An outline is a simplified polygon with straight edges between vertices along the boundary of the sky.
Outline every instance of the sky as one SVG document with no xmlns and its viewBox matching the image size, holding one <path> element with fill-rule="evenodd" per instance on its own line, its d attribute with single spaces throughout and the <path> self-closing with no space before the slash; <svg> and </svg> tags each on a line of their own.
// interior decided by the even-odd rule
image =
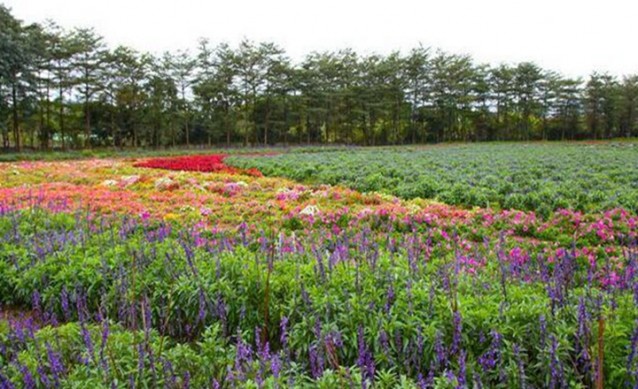
<svg viewBox="0 0 638 389">
<path fill-rule="evenodd" d="M 224 42 L 235 44 L 245 38 L 257 41 L 272 41 L 284 48 L 293 60 L 299 60 L 309 52 L 350 47 L 361 53 L 388 53 L 394 50 L 406 51 L 419 44 L 457 54 L 471 54 L 478 62 L 494 64 L 530 61 L 572 77 L 586 76 L 595 70 L 621 75 L 638 73 L 638 32 L 636 20 L 638 13 L 638 0 L 579 1 L 565 0 L 391 0 L 381 1 L 323 0 L 319 1 L 289 0 L 20 0 L 0 0 L 5 5 L 12 9 L 15 16 L 26 22 L 41 22 L 50 18 L 64 27 L 94 27 L 112 46 L 123 44 L 139 50 L 160 53 L 166 50 L 195 49 L 199 38 L 206 37 L 213 43 Z"/>
</svg>

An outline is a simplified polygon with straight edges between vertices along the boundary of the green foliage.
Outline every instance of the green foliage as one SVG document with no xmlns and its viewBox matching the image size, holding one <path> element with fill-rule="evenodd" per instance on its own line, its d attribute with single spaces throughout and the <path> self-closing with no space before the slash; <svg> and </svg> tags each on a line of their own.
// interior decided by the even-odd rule
<svg viewBox="0 0 638 389">
<path fill-rule="evenodd" d="M 159 226 L 112 224 L 76 240 L 69 240 L 48 253 L 34 249 L 52 233 L 82 229 L 86 220 L 62 214 L 49 216 L 40 212 L 25 212 L 0 218 L 0 275 L 3 303 L 32 308 L 35 291 L 41 296 L 40 309 L 65 318 L 60 296 L 67 290 L 73 305 L 81 296 L 90 312 L 101 312 L 110 322 L 111 332 L 105 345 L 100 345 L 104 323 L 85 323 L 73 312 L 67 324 L 42 328 L 24 342 L 13 340 L 11 351 L 0 358 L 16 357 L 34 376 L 47 358 L 46 344 L 55 345 L 67 368 L 63 384 L 105 386 L 112 382 L 123 385 L 133 379 L 137 387 L 163 386 L 166 375 L 154 375 L 150 363 L 171 363 L 178 384 L 182 384 L 187 371 L 192 387 L 208 386 L 213 378 L 222 383 L 231 371 L 241 375 L 245 387 L 284 386 L 292 379 L 297 387 L 360 386 L 365 374 L 356 365 L 361 352 L 359 328 L 363 328 L 364 343 L 375 358 L 374 386 L 416 388 L 417 372 L 425 374 L 436 361 L 438 336 L 449 351 L 455 339 L 455 311 L 462 319 L 460 342 L 466 355 L 466 381 L 478 376 L 485 385 L 497 385 L 505 379 L 511 388 L 519 386 L 519 358 L 525 358 L 525 382 L 534 387 L 548 386 L 550 348 L 548 334 L 558 339 L 557 359 L 564 365 L 566 377 L 576 387 L 587 380 L 569 365 L 579 356 L 573 348 L 579 326 L 579 301 L 595 301 L 598 291 L 586 281 L 585 269 L 578 267 L 564 302 L 556 308 L 542 281 L 527 282 L 525 277 L 535 274 L 542 260 L 532 257 L 527 273 L 506 280 L 507 295 L 503 297 L 500 263 L 489 248 L 485 248 L 489 261 L 474 274 L 453 272 L 458 255 L 436 245 L 430 259 L 413 268 L 405 251 L 390 252 L 381 241 L 377 260 L 369 263 L 365 250 L 349 250 L 350 260 L 329 264 L 330 248 L 336 241 L 321 241 L 322 231 L 309 235 L 303 252 L 286 253 L 274 251 L 274 263 L 255 241 L 222 250 L 193 245 L 185 230 L 174 231 L 162 239 L 151 238 Z M 610 386 L 624 385 L 626 364 L 636 313 L 631 291 L 616 290 L 607 295 L 615 302 L 604 305 L 606 322 L 604 336 L 606 381 Z M 271 351 L 292 358 L 276 376 L 270 373 L 272 361 L 255 359 L 237 366 L 238 341 L 259 347 L 255 329 L 266 332 Z M 342 343 L 319 377 L 310 378 L 310 350 L 338 332 Z M 492 332 L 499 333 L 503 341 L 497 368 L 484 372 L 480 360 L 490 347 Z M 447 388 L 459 386 L 459 355 L 451 352 L 448 369 L 458 375 L 436 374 L 435 387 Z M 121 311 L 147 304 L 150 309 L 148 331 L 138 330 L 143 320 L 132 321 L 130 315 L 121 316 Z M 23 372 L 13 363 L 0 368 L 0 373 L 14 382 L 22 382 Z M 285 347 L 282 342 L 280 324 L 285 316 L 289 323 Z M 201 316 L 203 298 L 218 307 Z M 12 331 L 0 319 L 0 342 Z M 88 327 L 94 350 L 87 348 L 83 325 Z M 416 343 L 424 349 L 415 358 Z M 547 321 L 545 330 L 539 326 L 542 317 Z M 223 306 L 223 317 L 213 313 Z M 597 320 L 589 318 L 590 332 Z M 145 368 L 138 368 L 142 357 Z M 390 340 L 384 344 L 381 334 Z M 10 235 L 18 230 L 22 236 Z M 324 269 L 317 268 L 321 259 Z"/>
<path fill-rule="evenodd" d="M 453 146 L 422 148 L 393 148 L 363 149 L 310 153 L 291 153 L 265 157 L 231 157 L 228 162 L 242 168 L 256 167 L 266 175 L 283 176 L 312 183 L 341 184 L 363 192 L 379 191 L 405 198 L 427 198 L 454 205 L 503 208 L 536 211 L 543 217 L 558 209 L 573 209 L 586 212 L 606 210 L 617 207 L 638 211 L 636 184 L 638 180 L 638 155 L 635 143 L 585 144 L 502 144 L 490 145 Z"/>
</svg>

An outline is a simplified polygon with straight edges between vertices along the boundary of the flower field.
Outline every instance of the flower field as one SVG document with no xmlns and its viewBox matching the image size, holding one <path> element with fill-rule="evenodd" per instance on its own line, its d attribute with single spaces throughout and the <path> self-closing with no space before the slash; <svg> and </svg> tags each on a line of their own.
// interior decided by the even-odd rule
<svg viewBox="0 0 638 389">
<path fill-rule="evenodd" d="M 451 146 L 447 149 L 391 149 L 334 151 L 256 156 L 195 155 L 183 157 L 115 158 L 0 163 L 0 388 L 96 387 L 151 388 L 317 387 L 322 388 L 542 388 L 635 387 L 638 383 L 638 219 L 636 202 L 637 150 L 628 143 L 614 146 L 534 145 Z M 446 187 L 457 176 L 458 187 Z M 425 182 L 436 186 L 430 194 Z"/>
</svg>

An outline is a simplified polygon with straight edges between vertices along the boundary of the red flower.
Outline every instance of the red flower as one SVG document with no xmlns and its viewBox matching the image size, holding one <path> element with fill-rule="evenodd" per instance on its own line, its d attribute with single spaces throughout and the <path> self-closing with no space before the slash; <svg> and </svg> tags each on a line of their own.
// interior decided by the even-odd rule
<svg viewBox="0 0 638 389">
<path fill-rule="evenodd" d="M 140 167 L 173 170 L 189 171 L 210 172 L 236 174 L 243 174 L 258 177 L 262 176 L 261 172 L 256 169 L 252 169 L 244 170 L 229 166 L 223 162 L 226 157 L 224 154 L 214 154 L 212 155 L 198 155 L 151 159 L 136 163 L 134 167 Z"/>
</svg>

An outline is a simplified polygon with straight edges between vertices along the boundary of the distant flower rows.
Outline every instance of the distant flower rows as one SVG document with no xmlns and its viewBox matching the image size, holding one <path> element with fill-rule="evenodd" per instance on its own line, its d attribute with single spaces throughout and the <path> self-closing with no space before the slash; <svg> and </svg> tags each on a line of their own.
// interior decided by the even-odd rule
<svg viewBox="0 0 638 389">
<path fill-rule="evenodd" d="M 406 148 L 381 148 L 281 154 L 266 158 L 259 156 L 234 156 L 227 159 L 228 164 L 243 168 L 257 168 L 267 176 L 287 177 L 303 182 L 343 185 L 364 192 L 383 192 L 406 199 L 417 198 L 433 199 L 451 205 L 489 207 L 534 211 L 545 218 L 558 209 L 573 209 L 585 212 L 598 212 L 619 207 L 638 213 L 638 192 L 635 184 L 638 180 L 638 144 L 629 142 L 616 144 L 551 143 L 518 145 L 506 144 L 453 145 Z"/>
</svg>

